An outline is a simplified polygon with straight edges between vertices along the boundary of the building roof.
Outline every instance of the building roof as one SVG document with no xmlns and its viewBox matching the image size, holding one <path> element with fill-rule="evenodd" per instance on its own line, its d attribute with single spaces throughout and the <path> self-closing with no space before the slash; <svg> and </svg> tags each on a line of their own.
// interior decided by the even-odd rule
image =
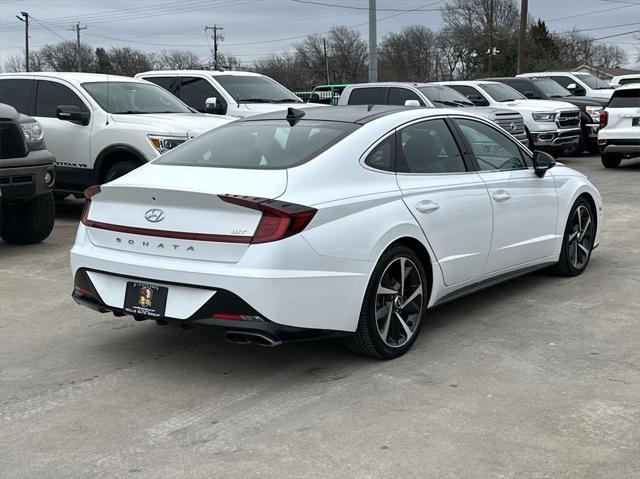
<svg viewBox="0 0 640 479">
<path fill-rule="evenodd" d="M 636 70 L 632 69 L 616 67 L 610 68 L 601 68 L 586 64 L 584 64 L 574 69 L 574 71 L 585 70 L 594 73 L 598 74 L 600 76 L 605 76 L 609 78 L 612 78 L 616 76 L 634 74 L 640 74 L 640 70 Z"/>
</svg>

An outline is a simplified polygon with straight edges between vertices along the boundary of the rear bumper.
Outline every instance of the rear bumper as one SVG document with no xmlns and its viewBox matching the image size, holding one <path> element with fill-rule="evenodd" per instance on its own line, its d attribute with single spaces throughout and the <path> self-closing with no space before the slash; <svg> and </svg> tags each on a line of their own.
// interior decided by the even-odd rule
<svg viewBox="0 0 640 479">
<path fill-rule="evenodd" d="M 599 149 L 602 154 L 619 153 L 631 157 L 640 155 L 640 139 L 603 139 L 605 138 L 599 140 Z"/>
</svg>

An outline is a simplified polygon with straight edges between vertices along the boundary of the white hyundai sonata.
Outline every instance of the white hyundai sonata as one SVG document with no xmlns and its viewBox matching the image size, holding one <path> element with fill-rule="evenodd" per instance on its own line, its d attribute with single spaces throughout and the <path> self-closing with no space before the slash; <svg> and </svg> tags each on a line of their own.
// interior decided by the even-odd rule
<svg viewBox="0 0 640 479">
<path fill-rule="evenodd" d="M 123 177 L 104 185 L 90 188 L 71 256 L 75 301 L 98 311 L 184 325 L 220 327 L 230 341 L 271 345 L 329 335 L 343 335 L 347 345 L 357 353 L 389 360 L 410 349 L 430 308 L 513 277 L 550 266 L 565 276 L 582 274 L 600 237 L 602 200 L 597 188 L 582 174 L 558 163 L 546 153 L 532 153 L 502 129 L 478 116 L 454 110 L 377 106 L 354 106 L 276 112 L 233 122 L 193 139 Z"/>
</svg>

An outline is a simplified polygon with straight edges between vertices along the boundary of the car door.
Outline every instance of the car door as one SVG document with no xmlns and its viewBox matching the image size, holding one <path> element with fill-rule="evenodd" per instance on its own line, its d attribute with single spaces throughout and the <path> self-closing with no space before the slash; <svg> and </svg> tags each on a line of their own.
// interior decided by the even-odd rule
<svg viewBox="0 0 640 479">
<path fill-rule="evenodd" d="M 78 94 L 65 84 L 52 80 L 38 80 L 37 85 L 34 117 L 42 124 L 47 148 L 56 156 L 56 166 L 68 169 L 73 168 L 83 169 L 86 174 L 91 171 L 90 150 L 91 121 L 87 126 L 57 118 L 56 110 L 59 105 L 74 105 L 84 111 L 91 111 Z M 70 172 L 61 170 L 58 176 L 58 183 L 64 183 L 66 180 L 65 176 Z"/>
<path fill-rule="evenodd" d="M 492 208 L 484 183 L 476 172 L 470 171 L 444 118 L 416 122 L 400 129 L 396 132 L 396 177 L 406 205 L 421 226 L 438 261 L 446 284 L 453 285 L 481 276 L 490 249 L 492 226 Z"/>
<path fill-rule="evenodd" d="M 407 88 L 392 87 L 389 88 L 388 97 L 386 104 L 391 105 L 395 105 L 404 106 L 407 100 L 413 100 L 418 102 L 420 106 L 425 106 L 424 102 L 416 93 L 411 90 Z"/>
<path fill-rule="evenodd" d="M 479 175 L 486 184 L 487 191 L 493 208 L 493 236 L 490 253 L 484 272 L 491 273 L 551 256 L 557 241 L 556 231 L 558 210 L 558 203 L 555 182 L 551 172 L 540 179 L 534 172 L 531 159 L 516 143 L 491 125 L 477 120 L 457 118 L 453 120 L 466 142 L 468 150 L 472 153 Z"/>
</svg>

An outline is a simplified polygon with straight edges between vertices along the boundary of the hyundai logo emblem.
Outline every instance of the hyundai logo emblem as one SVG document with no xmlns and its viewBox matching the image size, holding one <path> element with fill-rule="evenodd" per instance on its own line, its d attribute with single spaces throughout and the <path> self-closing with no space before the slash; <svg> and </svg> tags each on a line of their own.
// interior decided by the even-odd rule
<svg viewBox="0 0 640 479">
<path fill-rule="evenodd" d="M 156 208 L 152 208 L 154 209 L 150 209 L 145 212 L 145 219 L 150 222 L 155 223 L 162 221 L 165 217 L 165 213 L 163 210 Z"/>
</svg>

